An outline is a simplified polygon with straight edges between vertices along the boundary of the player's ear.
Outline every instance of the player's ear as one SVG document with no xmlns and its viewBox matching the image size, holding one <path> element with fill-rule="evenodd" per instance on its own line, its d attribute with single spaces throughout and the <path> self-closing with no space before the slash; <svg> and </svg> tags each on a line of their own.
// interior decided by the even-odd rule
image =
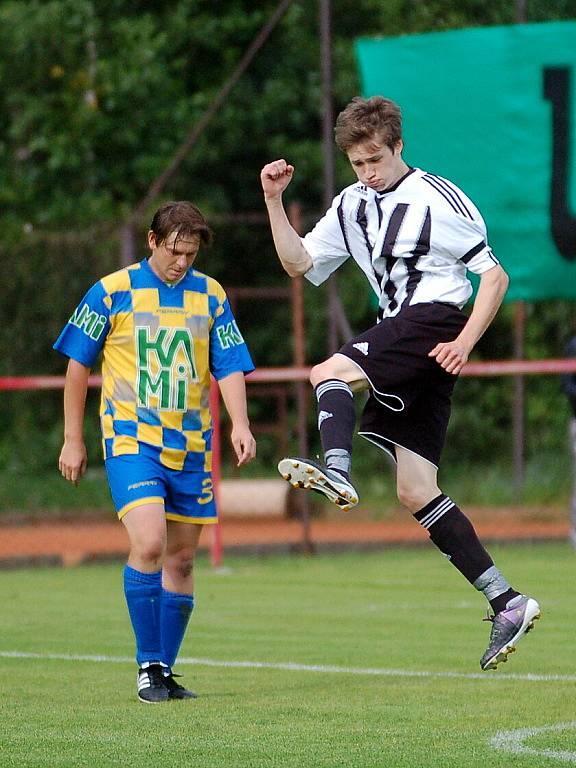
<svg viewBox="0 0 576 768">
<path fill-rule="evenodd" d="M 402 152 L 404 147 L 403 140 L 399 139 L 396 144 L 395 147 L 395 154 L 396 154 L 400 155 Z"/>
<path fill-rule="evenodd" d="M 152 230 L 148 230 L 148 244 L 150 249 L 152 250 L 156 248 L 157 246 L 156 235 Z"/>
</svg>

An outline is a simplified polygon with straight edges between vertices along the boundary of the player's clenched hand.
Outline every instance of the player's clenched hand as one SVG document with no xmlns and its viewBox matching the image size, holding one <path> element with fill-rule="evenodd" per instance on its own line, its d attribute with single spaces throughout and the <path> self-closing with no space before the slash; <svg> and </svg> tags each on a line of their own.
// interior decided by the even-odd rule
<svg viewBox="0 0 576 768">
<path fill-rule="evenodd" d="M 467 346 L 457 340 L 453 340 L 455 341 L 439 343 L 430 351 L 429 356 L 434 358 L 447 372 L 455 375 L 459 374 L 462 368 L 467 361 L 470 351 Z"/>
<path fill-rule="evenodd" d="M 63 446 L 59 459 L 59 470 L 64 478 L 76 485 L 81 477 L 85 474 L 87 463 L 87 452 L 83 441 L 66 441 Z"/>
<path fill-rule="evenodd" d="M 239 426 L 234 426 L 231 433 L 231 442 L 237 457 L 237 466 L 240 467 L 250 462 L 256 456 L 256 442 L 247 424 Z"/>
<path fill-rule="evenodd" d="M 290 165 L 283 159 L 280 159 L 267 164 L 263 167 L 260 178 L 265 197 L 276 197 L 281 195 L 291 181 L 294 171 L 294 166 Z"/>
</svg>

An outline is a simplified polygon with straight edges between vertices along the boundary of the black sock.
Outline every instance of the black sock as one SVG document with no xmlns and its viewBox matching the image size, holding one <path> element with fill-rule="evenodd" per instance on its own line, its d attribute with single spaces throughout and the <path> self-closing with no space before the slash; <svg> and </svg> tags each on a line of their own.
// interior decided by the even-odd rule
<svg viewBox="0 0 576 768">
<path fill-rule="evenodd" d="M 512 588 L 508 588 L 505 592 L 490 600 L 489 601 L 493 611 L 495 615 L 505 609 L 508 602 L 513 598 L 519 595 L 517 591 Z"/>
<path fill-rule="evenodd" d="M 453 501 L 445 495 L 441 494 L 413 515 L 416 519 L 428 532 L 431 540 L 462 574 L 472 584 L 485 572 L 495 564 L 478 539 L 472 524 Z"/>
<path fill-rule="evenodd" d="M 520 593 L 513 590 L 494 564 L 490 556 L 479 540 L 472 524 L 455 503 L 442 493 L 413 515 L 427 531 L 432 541 L 440 550 L 476 589 L 483 592 L 496 614 L 505 608 L 508 601 Z"/>
<path fill-rule="evenodd" d="M 336 379 L 329 379 L 319 384 L 315 389 L 318 405 L 318 426 L 326 465 L 348 478 L 350 471 L 353 435 L 356 421 L 356 415 L 352 390 L 344 381 Z"/>
</svg>

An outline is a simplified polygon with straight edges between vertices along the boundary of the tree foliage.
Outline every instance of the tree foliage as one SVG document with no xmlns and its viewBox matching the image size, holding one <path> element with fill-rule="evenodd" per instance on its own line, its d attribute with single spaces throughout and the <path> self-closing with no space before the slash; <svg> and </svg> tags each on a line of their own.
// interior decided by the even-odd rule
<svg viewBox="0 0 576 768">
<path fill-rule="evenodd" d="M 172 0 L 5 0 L 0 6 L 0 213 L 0 251 L 5 265 L 1 292 L 0 375 L 61 373 L 64 366 L 50 345 L 84 291 L 97 277 L 118 267 L 120 226 L 203 114 L 278 4 L 276 0 Z M 294 1 L 160 197 L 194 199 L 215 223 L 216 243 L 198 265 L 228 286 L 285 284 L 264 219 L 259 179 L 260 166 L 273 157 L 287 157 L 297 168 L 287 199 L 301 201 L 308 222 L 321 212 L 324 200 L 319 12 L 318 0 Z M 332 0 L 334 99 L 335 114 L 360 90 L 352 43 L 358 36 L 406 34 L 471 26 L 515 23 L 517 4 L 504 0 Z M 291 363 L 289 305 L 274 301 L 264 307 L 252 301 L 237 308 L 259 366 Z M 30 451 L 24 425 L 60 428 L 53 407 L 39 415 L 21 404 L 17 419 L 5 397 L 0 412 L 7 426 L 0 458 L 14 457 L 20 444 L 22 460 L 28 462 Z M 372 323 L 373 309 L 367 288 L 358 272 L 348 268 L 341 279 L 343 301 L 355 330 Z M 326 354 L 326 323 L 323 291 L 306 290 L 308 361 L 315 362 Z M 549 343 L 570 309 L 550 305 L 546 322 L 531 322 L 527 343 L 541 355 L 560 353 Z M 509 316 L 504 312 L 478 347 L 480 357 L 511 355 Z M 574 17 L 576 0 L 528 0 L 526 19 L 536 21 Z M 491 412 L 508 413 L 509 395 L 496 383 L 478 383 L 474 397 Z M 508 425 L 477 418 L 467 409 L 459 434 L 491 430 L 504 442 Z M 337 186 L 344 186 L 352 178 L 344 157 L 336 157 Z M 39 439 L 38 462 L 54 462 L 54 450 Z M 137 240 L 143 246 L 147 221 L 142 221 Z M 255 213 L 263 217 L 256 223 L 244 223 Z"/>
</svg>

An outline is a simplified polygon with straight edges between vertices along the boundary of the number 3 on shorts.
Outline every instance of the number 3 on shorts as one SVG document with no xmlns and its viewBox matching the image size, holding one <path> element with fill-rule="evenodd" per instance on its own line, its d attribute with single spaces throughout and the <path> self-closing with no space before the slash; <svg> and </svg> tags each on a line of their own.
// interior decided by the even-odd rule
<svg viewBox="0 0 576 768">
<path fill-rule="evenodd" d="M 210 503 L 214 498 L 212 478 L 205 478 L 202 482 L 202 493 L 198 499 L 198 503 L 202 505 Z"/>
</svg>

